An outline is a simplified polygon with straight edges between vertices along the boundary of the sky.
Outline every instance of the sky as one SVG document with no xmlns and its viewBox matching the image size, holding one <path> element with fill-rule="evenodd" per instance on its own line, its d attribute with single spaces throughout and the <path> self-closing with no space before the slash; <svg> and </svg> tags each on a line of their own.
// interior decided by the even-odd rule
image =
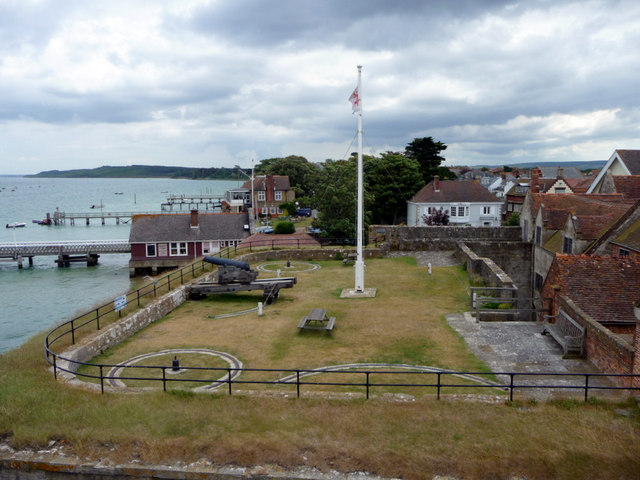
<svg viewBox="0 0 640 480">
<path fill-rule="evenodd" d="M 356 148 L 357 119 L 348 100 L 358 81 L 357 65 L 362 65 L 361 97 L 363 109 L 364 154 L 401 151 L 415 138 L 429 136 L 446 144 L 445 165 L 497 165 L 537 162 L 607 160 L 615 149 L 640 149 L 640 1 L 617 1 L 383 0 L 0 0 L 0 174 L 30 174 L 42 171 L 140 164 L 197 167 L 249 166 L 266 158 L 300 155 L 314 162 L 347 158 Z"/>
</svg>

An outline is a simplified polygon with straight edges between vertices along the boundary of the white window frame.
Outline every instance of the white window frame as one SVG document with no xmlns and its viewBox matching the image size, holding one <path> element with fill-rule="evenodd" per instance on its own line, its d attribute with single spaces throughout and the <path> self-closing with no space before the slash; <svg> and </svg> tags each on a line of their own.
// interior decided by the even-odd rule
<svg viewBox="0 0 640 480">
<path fill-rule="evenodd" d="M 457 217 L 457 206 L 452 206 L 454 205 L 450 206 L 450 217 Z"/>
<path fill-rule="evenodd" d="M 277 207 L 273 206 L 271 206 L 269 210 L 270 215 L 276 215 L 277 213 L 277 209 L 278 211 Z"/>
<path fill-rule="evenodd" d="M 188 246 L 187 242 L 170 242 L 169 248 L 169 252 L 170 256 L 188 256 Z"/>
<path fill-rule="evenodd" d="M 267 215 L 268 213 L 268 207 L 264 206 L 263 206 L 261 210 L 261 212 L 263 215 Z"/>
<path fill-rule="evenodd" d="M 464 217 L 465 215 L 465 207 L 463 206 L 458 206 L 458 217 Z"/>
<path fill-rule="evenodd" d="M 275 191 L 274 197 L 275 201 L 282 201 L 283 197 L 283 192 L 281 191 Z"/>
<path fill-rule="evenodd" d="M 145 249 L 146 257 L 156 257 L 157 255 L 157 247 L 156 243 L 147 243 Z M 150 254 L 149 251 L 150 247 L 153 247 L 153 254 Z"/>
<path fill-rule="evenodd" d="M 491 215 L 491 206 L 483 206 L 483 215 Z"/>
<path fill-rule="evenodd" d="M 258 191 L 258 197 L 257 195 L 258 201 L 265 201 L 266 199 L 266 192 L 264 191 Z"/>
</svg>

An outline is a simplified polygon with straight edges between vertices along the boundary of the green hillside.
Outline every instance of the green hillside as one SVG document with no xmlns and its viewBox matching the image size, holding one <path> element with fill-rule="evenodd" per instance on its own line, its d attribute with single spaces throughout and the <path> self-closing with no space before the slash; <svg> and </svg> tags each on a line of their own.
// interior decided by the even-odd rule
<svg viewBox="0 0 640 480">
<path fill-rule="evenodd" d="M 106 166 L 90 169 L 56 170 L 44 171 L 34 175 L 28 175 L 28 177 L 69 178 L 169 178 L 202 179 L 232 180 L 237 178 L 237 168 L 200 168 L 165 166 L 133 165 L 131 166 Z"/>
</svg>

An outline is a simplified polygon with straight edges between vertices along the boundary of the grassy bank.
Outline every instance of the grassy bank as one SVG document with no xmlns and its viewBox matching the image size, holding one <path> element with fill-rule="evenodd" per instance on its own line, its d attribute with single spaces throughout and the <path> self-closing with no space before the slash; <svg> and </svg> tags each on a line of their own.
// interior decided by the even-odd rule
<svg viewBox="0 0 640 480">
<path fill-rule="evenodd" d="M 347 472 L 364 470 L 385 476 L 420 479 L 446 474 L 474 478 L 504 478 L 512 474 L 530 478 L 637 478 L 640 467 L 640 415 L 635 404 L 583 403 L 577 401 L 494 403 L 464 401 L 466 395 L 439 401 L 428 395 L 403 400 L 379 394 L 371 399 L 331 399 L 314 396 L 287 399 L 268 395 L 204 395 L 178 390 L 127 395 L 90 393 L 56 382 L 43 360 L 41 339 L 35 339 L 0 358 L 0 433 L 15 446 L 44 445 L 51 440 L 64 440 L 70 452 L 86 458 L 159 463 L 182 461 L 188 463 L 205 458 L 217 464 L 253 465 L 270 463 L 286 467 L 308 465 Z M 115 363 L 141 353 L 175 347 L 204 347 L 231 352 L 249 367 L 311 368 L 329 364 L 365 361 L 413 363 L 465 370 L 484 368 L 442 318 L 444 313 L 466 309 L 468 288 L 463 271 L 456 268 L 435 269 L 432 276 L 409 260 L 367 261 L 367 286 L 379 288 L 377 299 L 340 300 L 338 286 L 352 287 L 353 269 L 338 262 L 324 262 L 321 270 L 297 274 L 299 281 L 294 289 L 281 291 L 281 297 L 262 317 L 252 314 L 227 319 L 215 316 L 255 303 L 256 297 L 230 297 L 217 301 L 188 302 L 164 319 L 108 353 L 102 360 Z M 297 333 L 296 324 L 312 305 L 328 309 L 338 319 L 332 336 L 319 332 Z"/>
</svg>

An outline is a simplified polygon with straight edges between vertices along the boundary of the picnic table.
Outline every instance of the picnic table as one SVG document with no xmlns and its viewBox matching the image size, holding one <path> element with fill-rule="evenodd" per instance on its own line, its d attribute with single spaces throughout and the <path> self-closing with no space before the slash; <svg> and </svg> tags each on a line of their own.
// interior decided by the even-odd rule
<svg viewBox="0 0 640 480">
<path fill-rule="evenodd" d="M 298 329 L 323 330 L 330 331 L 333 329 L 335 321 L 335 317 L 327 317 L 327 309 L 313 308 L 308 315 L 302 317 L 302 318 L 298 325 Z"/>
</svg>

